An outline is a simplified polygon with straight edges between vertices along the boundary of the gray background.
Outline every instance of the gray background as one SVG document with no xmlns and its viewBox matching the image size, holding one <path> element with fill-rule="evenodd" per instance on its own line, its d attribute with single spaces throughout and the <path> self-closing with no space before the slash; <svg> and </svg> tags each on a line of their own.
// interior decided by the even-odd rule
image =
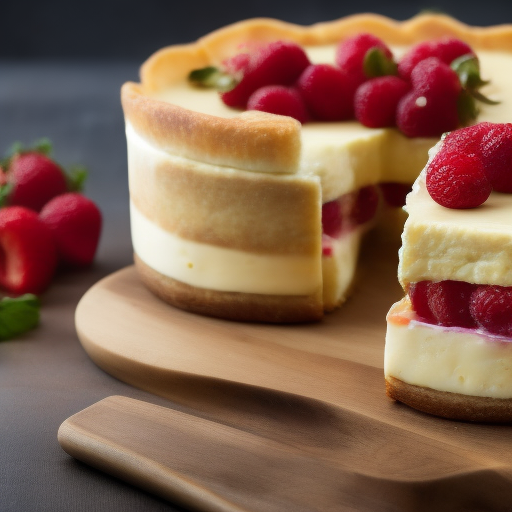
<svg viewBox="0 0 512 512">
<path fill-rule="evenodd" d="M 140 3 L 117 1 L 66 2 L 62 1 L 30 2 L 4 0 L 1 5 L 0 44 L 0 154 L 16 139 L 28 143 L 41 136 L 49 136 L 54 142 L 56 159 L 65 166 L 74 163 L 86 164 L 91 174 L 85 192 L 100 205 L 104 216 L 104 231 L 94 268 L 82 272 L 60 274 L 43 298 L 42 324 L 38 329 L 16 340 L 0 343 L 0 512 L 61 511 L 139 511 L 180 510 L 174 506 L 76 462 L 61 450 L 56 438 L 58 426 L 70 415 L 109 395 L 121 394 L 176 407 L 170 403 L 121 383 L 98 369 L 85 354 L 76 337 L 73 318 L 76 304 L 85 291 L 100 278 L 131 263 L 125 145 L 119 89 L 124 81 L 137 79 L 138 65 L 152 52 L 164 45 L 187 42 L 221 26 L 247 17 L 266 16 L 304 24 L 332 19 L 355 12 L 372 11 L 400 19 L 407 19 L 424 8 L 438 8 L 468 23 L 486 25 L 512 21 L 512 3 L 492 1 L 481 2 L 437 1 L 436 5 L 401 1 L 377 2 L 373 1 L 345 2 L 296 1 L 292 4 L 263 0 L 249 4 L 245 2 L 176 2 L 149 0 Z"/>
</svg>

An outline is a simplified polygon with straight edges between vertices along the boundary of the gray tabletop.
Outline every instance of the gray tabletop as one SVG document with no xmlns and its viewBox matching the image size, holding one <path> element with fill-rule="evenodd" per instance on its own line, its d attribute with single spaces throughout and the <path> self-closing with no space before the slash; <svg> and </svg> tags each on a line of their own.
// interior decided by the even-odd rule
<svg viewBox="0 0 512 512">
<path fill-rule="evenodd" d="M 181 509 L 74 460 L 63 451 L 57 441 L 57 429 L 67 417 L 108 396 L 124 395 L 171 407 L 171 403 L 118 381 L 96 367 L 81 347 L 74 328 L 74 311 L 79 300 L 88 288 L 104 276 L 131 263 L 132 253 L 129 231 L 128 196 L 124 126 L 119 97 L 120 86 L 125 80 L 137 78 L 138 66 L 134 64 L 84 64 L 80 65 L 15 63 L 0 62 L 0 153 L 16 140 L 29 143 L 41 136 L 50 137 L 54 143 L 54 156 L 63 165 L 78 163 L 88 166 L 90 176 L 84 193 L 99 204 L 104 216 L 104 226 L 96 261 L 92 268 L 84 271 L 60 273 L 42 299 L 42 320 L 37 329 L 16 339 L 0 343 L 0 512 L 61 511 L 157 511 Z"/>
</svg>

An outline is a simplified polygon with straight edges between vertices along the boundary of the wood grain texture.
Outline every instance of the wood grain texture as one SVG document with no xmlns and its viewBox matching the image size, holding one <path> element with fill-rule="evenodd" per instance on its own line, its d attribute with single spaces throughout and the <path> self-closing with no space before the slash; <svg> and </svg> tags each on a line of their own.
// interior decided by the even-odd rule
<svg viewBox="0 0 512 512">
<path fill-rule="evenodd" d="M 191 408 L 195 416 L 186 418 L 174 411 L 148 411 L 136 405 L 134 416 L 105 436 L 96 438 L 95 428 L 104 429 L 101 415 L 88 426 L 92 434 L 74 427 L 66 436 L 80 445 L 82 434 L 97 443 L 71 454 L 159 495 L 201 510 L 234 510 L 255 511 L 302 510 L 509 511 L 512 497 L 512 428 L 505 426 L 472 424 L 439 419 L 414 410 L 387 398 L 382 374 L 386 310 L 402 293 L 396 281 L 396 247 L 379 245 L 372 239 L 361 266 L 362 273 L 351 301 L 319 323 L 294 326 L 237 323 L 198 316 L 172 308 L 152 295 L 140 282 L 132 266 L 99 282 L 82 299 L 76 313 L 77 332 L 86 351 L 99 366 L 115 377 Z M 125 462 L 137 466 L 139 458 L 157 465 L 167 483 L 163 491 L 154 481 L 161 482 L 161 474 L 144 478 L 125 467 Z M 148 421 L 145 439 L 132 442 L 131 436 L 142 430 L 139 421 Z M 132 414 L 132 406 L 122 401 L 113 414 Z M 105 456 L 116 458 L 116 469 L 101 462 Z"/>
</svg>

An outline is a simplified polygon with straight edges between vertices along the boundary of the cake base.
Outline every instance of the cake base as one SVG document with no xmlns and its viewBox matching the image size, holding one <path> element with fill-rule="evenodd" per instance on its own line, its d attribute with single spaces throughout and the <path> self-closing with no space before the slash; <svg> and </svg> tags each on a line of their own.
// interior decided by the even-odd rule
<svg viewBox="0 0 512 512">
<path fill-rule="evenodd" d="M 187 311 L 203 315 L 231 320 L 273 323 L 300 323 L 318 321 L 323 317 L 323 310 L 321 290 L 316 294 L 304 296 L 269 295 L 219 291 L 195 287 L 176 280 L 157 272 L 142 261 L 135 253 L 134 255 L 135 266 L 142 281 L 153 293 L 166 302 L 174 306 Z"/>
<path fill-rule="evenodd" d="M 446 392 L 407 383 L 389 375 L 386 379 L 386 391 L 388 396 L 420 411 L 450 419 L 478 422 L 495 423 L 512 423 L 512 399 L 501 399 L 488 397 L 470 396 L 457 393 Z"/>
</svg>

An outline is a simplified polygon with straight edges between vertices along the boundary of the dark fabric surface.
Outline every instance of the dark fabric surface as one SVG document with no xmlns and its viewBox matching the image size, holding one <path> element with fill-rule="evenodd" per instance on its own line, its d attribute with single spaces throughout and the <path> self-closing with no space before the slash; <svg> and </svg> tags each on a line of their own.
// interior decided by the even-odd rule
<svg viewBox="0 0 512 512">
<path fill-rule="evenodd" d="M 119 382 L 95 366 L 81 347 L 74 328 L 74 310 L 82 294 L 100 278 L 132 262 L 129 226 L 124 124 L 119 99 L 119 88 L 122 82 L 137 77 L 137 65 L 121 65 L 9 64 L 0 62 L 0 153 L 4 151 L 14 139 L 29 143 L 41 136 L 51 137 L 55 147 L 55 156 L 61 164 L 80 163 L 87 165 L 90 174 L 85 193 L 99 204 L 104 216 L 104 229 L 95 265 L 87 271 L 60 274 L 42 298 L 42 322 L 37 329 L 16 339 L 0 343 L 0 512 L 63 511 L 159 511 L 180 509 L 76 461 L 63 451 L 57 441 L 57 429 L 67 417 L 107 396 L 120 394 L 172 407 L 169 402 Z"/>
</svg>

